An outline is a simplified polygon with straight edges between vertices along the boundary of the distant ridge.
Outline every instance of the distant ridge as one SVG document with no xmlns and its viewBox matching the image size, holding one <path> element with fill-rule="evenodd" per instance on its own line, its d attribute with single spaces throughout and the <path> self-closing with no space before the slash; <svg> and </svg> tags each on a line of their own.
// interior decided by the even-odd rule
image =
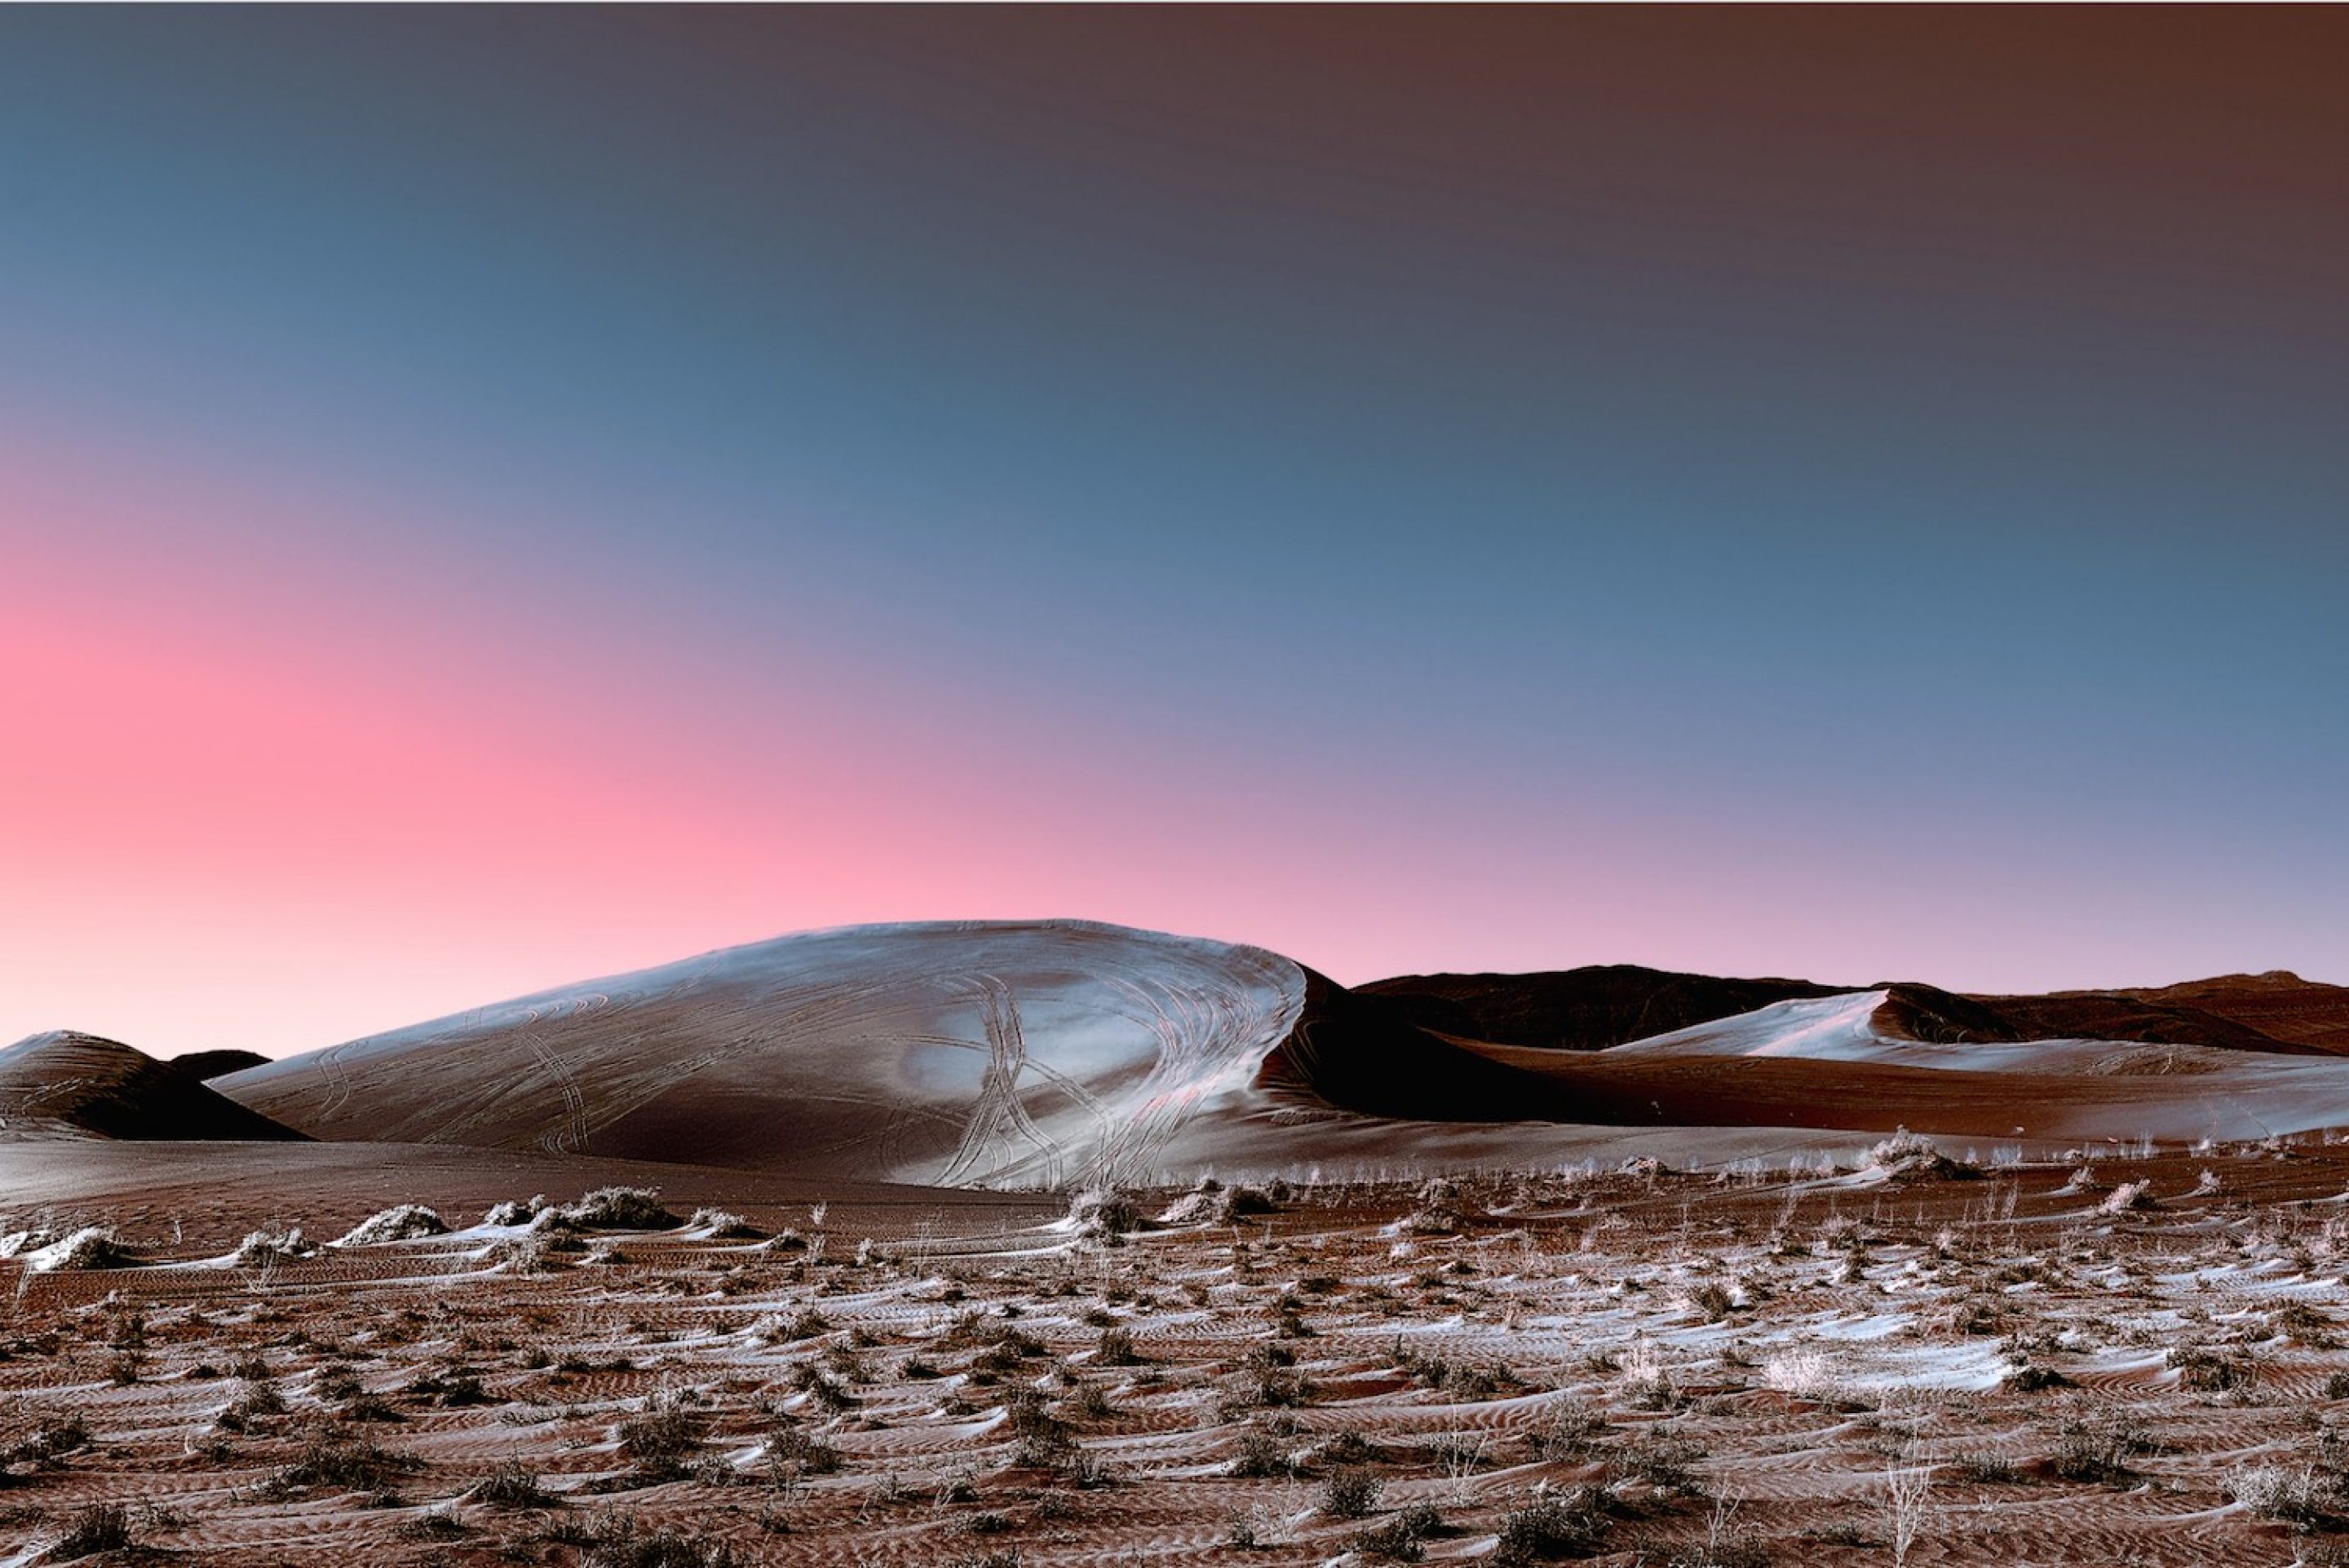
<svg viewBox="0 0 2349 1568">
<path fill-rule="evenodd" d="M 1889 994 L 1878 1023 L 1889 1032 L 1931 1043 L 2004 1043 L 2069 1037 L 2194 1046 L 2282 1055 L 2349 1054 L 2349 988 L 2318 985 L 2284 972 L 2214 978 L 2156 989 L 2034 995 L 1965 995 L 1915 982 L 1844 987 L 1787 978 L 1729 978 L 1626 965 L 1596 965 L 1554 973 L 1404 975 L 1364 984 L 1356 994 L 1383 997 L 1416 1026 L 1448 1036 L 1518 1047 L 1590 1051 L 1690 1028 L 1785 1001 L 1816 999 L 1861 989 L 1884 989 Z"/>
</svg>

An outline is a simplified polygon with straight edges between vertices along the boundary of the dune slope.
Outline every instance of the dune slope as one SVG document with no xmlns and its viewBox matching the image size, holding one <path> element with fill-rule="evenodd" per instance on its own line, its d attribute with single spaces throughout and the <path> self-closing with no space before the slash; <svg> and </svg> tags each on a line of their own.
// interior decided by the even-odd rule
<svg viewBox="0 0 2349 1568">
<path fill-rule="evenodd" d="M 1078 1182 L 1153 1170 L 1186 1122 L 1207 1108 L 1244 1097 L 1265 1056 L 1290 1032 L 1304 1002 L 1304 974 L 1292 962 L 1256 949 L 1079 922 L 946 923 L 848 928 L 795 935 L 513 1001 L 232 1074 L 215 1086 L 243 1103 L 321 1138 L 468 1145 L 698 1162 L 772 1171 L 826 1172 L 953 1186 Z"/>
<path fill-rule="evenodd" d="M 127 1140 L 295 1140 L 302 1135 L 216 1092 L 170 1062 L 159 1061 L 122 1043 L 66 1030 L 36 1035 L 0 1051 L 0 1130 L 21 1135 L 63 1134 Z"/>
</svg>

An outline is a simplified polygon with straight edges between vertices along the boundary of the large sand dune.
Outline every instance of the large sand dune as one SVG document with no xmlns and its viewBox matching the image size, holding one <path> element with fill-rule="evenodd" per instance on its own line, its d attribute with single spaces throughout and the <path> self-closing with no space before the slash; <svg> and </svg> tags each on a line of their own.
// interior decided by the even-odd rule
<svg viewBox="0 0 2349 1568">
<path fill-rule="evenodd" d="M 1292 1030 L 1305 997 L 1298 965 L 1258 949 L 1074 922 L 863 926 L 802 934 L 535 995 L 233 1074 L 217 1086 L 243 1103 L 324 1139 L 473 1145 L 885 1178 L 940 1185 L 1058 1184 L 1153 1171 L 1192 1117 L 1245 1094 L 1264 1057 Z"/>
<path fill-rule="evenodd" d="M 214 1084 L 253 1109 L 321 1139 L 670 1161 L 778 1174 L 871 1178 L 945 1186 L 1050 1186 L 1310 1167 L 1556 1166 L 1619 1129 L 1747 1129 L 1732 1145 L 1704 1132 L 1676 1140 L 1675 1153 L 1785 1146 L 1824 1133 L 1911 1129 L 1985 1139 L 2237 1139 L 2349 1124 L 2349 1062 L 2187 1003 L 2083 993 L 2067 999 L 2133 1033 L 2124 1038 L 2033 1038 L 2023 998 L 1976 999 L 1911 983 L 1838 993 L 1799 980 L 1734 981 L 1617 967 L 1548 975 L 1416 977 L 1353 991 L 1263 950 L 1076 922 L 925 923 L 816 932 L 539 995 L 228 1075 Z M 2326 988 L 2262 981 L 2254 996 L 2306 1025 Z M 1693 1017 L 1686 1026 L 1626 1038 L 1640 1024 Z"/>
</svg>

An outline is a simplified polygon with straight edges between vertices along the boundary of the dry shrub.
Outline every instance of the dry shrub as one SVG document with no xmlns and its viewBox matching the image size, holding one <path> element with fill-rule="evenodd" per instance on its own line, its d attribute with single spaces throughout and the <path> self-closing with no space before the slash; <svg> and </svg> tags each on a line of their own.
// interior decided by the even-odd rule
<svg viewBox="0 0 2349 1568">
<path fill-rule="evenodd" d="M 338 1246 L 375 1245 L 446 1234 L 450 1228 L 435 1210 L 419 1204 L 400 1204 L 378 1212 L 352 1228 L 332 1244 Z"/>
</svg>

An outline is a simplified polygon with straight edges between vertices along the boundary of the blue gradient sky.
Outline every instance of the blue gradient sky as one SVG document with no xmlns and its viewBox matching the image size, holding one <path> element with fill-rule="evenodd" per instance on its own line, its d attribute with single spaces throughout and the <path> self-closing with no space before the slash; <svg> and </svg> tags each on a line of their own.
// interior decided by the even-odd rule
<svg viewBox="0 0 2349 1568">
<path fill-rule="evenodd" d="M 2136 983 L 2273 965 L 2349 981 L 2344 471 L 2344 108 L 2321 70 L 2344 30 L 2328 12 L 652 12 L 15 11 L 0 18 L 0 1035 L 74 1024 L 166 1049 L 304 1047 L 527 988 L 804 925 L 927 915 L 1078 913 L 1262 942 L 1339 975 L 1608 962 L 1994 988 Z"/>
</svg>

